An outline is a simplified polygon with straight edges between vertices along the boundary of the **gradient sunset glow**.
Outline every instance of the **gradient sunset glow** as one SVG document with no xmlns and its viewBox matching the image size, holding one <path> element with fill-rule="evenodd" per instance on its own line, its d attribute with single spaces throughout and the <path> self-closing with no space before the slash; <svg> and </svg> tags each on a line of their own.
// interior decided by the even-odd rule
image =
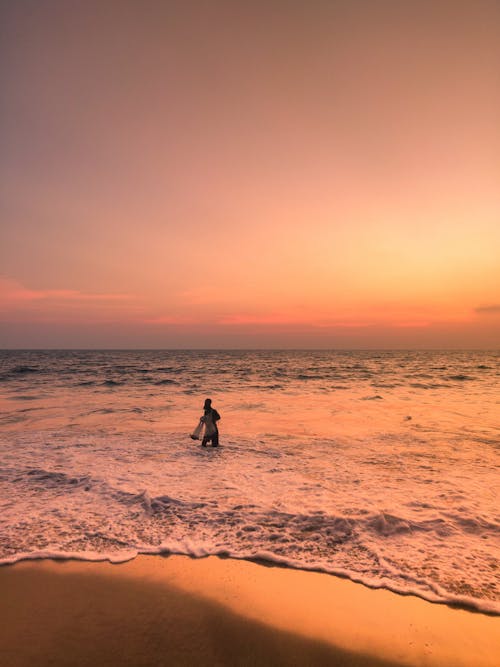
<svg viewBox="0 0 500 667">
<path fill-rule="evenodd" d="M 0 158 L 0 347 L 221 348 L 243 347 L 396 348 L 497 348 L 500 334 L 500 4 L 492 1 L 390 2 L 199 2 L 119 1 L 72 3 L 56 1 L 3 3 L 0 12 L 1 153 Z"/>
</svg>

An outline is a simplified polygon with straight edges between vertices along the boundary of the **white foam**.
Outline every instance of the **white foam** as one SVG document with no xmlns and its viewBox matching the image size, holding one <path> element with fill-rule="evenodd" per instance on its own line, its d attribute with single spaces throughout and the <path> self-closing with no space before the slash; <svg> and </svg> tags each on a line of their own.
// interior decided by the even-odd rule
<svg viewBox="0 0 500 667">
<path fill-rule="evenodd" d="M 157 355 L 125 353 L 118 360 L 104 354 L 86 361 L 75 376 L 71 366 L 43 370 L 40 359 L 17 360 L 14 365 L 38 368 L 37 372 L 11 374 L 0 388 L 3 431 L 0 437 L 0 562 L 6 564 L 25 558 L 75 558 L 121 562 L 139 554 L 178 553 L 200 558 L 212 554 L 272 562 L 290 567 L 328 572 L 370 585 L 489 612 L 498 611 L 498 549 L 500 530 L 497 503 L 498 432 L 494 424 L 496 356 L 488 355 L 350 354 L 333 356 L 296 353 L 198 356 L 172 355 L 168 362 Z M 213 380 L 210 392 L 221 411 L 222 448 L 204 450 L 187 437 L 194 418 L 199 417 L 199 386 L 205 390 Z M 476 379 L 451 383 L 446 377 L 462 375 Z M 178 383 L 156 384 L 171 374 Z M 120 384 L 102 387 L 108 378 Z M 361 400 L 378 394 L 383 400 Z M 29 404 L 21 397 L 34 396 Z"/>
<path fill-rule="evenodd" d="M 20 553 L 12 557 L 0 559 L 0 566 L 9 565 L 28 560 L 75 560 L 93 562 L 102 562 L 107 561 L 113 564 L 121 564 L 132 560 L 141 555 L 185 555 L 194 558 L 204 558 L 210 556 L 219 556 L 286 567 L 298 570 L 323 573 L 344 578 L 374 589 L 385 589 L 400 595 L 413 595 L 429 602 L 443 604 L 497 616 L 500 615 L 500 604 L 492 601 L 482 600 L 469 596 L 451 594 L 437 585 L 430 586 L 431 590 L 425 592 L 418 587 L 395 585 L 391 579 L 366 576 L 341 568 L 328 567 L 319 562 L 304 563 L 299 560 L 278 556 L 272 552 L 261 550 L 245 553 L 218 548 L 210 549 L 187 540 L 182 543 L 163 544 L 159 547 L 144 547 L 135 551 L 130 550 L 117 553 L 37 551 L 39 552 Z"/>
</svg>

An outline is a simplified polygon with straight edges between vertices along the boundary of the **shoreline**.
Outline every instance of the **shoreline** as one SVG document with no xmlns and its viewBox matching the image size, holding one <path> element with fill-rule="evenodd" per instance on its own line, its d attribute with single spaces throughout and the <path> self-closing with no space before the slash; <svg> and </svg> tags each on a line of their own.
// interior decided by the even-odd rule
<svg viewBox="0 0 500 667">
<path fill-rule="evenodd" d="M 117 558 L 113 555 L 90 552 L 61 552 L 41 551 L 19 554 L 10 558 L 0 559 L 0 568 L 12 566 L 19 563 L 44 561 L 63 562 L 68 561 L 90 563 L 107 563 L 113 565 L 122 565 L 138 558 L 149 557 L 167 558 L 180 556 L 194 560 L 202 560 L 208 558 L 217 558 L 223 560 L 232 560 L 253 563 L 260 566 L 274 568 L 274 567 L 307 573 L 314 573 L 345 580 L 373 591 L 385 591 L 401 597 L 413 597 L 433 605 L 442 605 L 451 609 L 456 609 L 491 617 L 500 617 L 500 606 L 494 601 L 486 600 L 483 608 L 476 599 L 458 595 L 446 598 L 439 596 L 436 592 L 435 597 L 418 591 L 400 589 L 396 586 L 366 582 L 363 578 L 341 570 L 330 570 L 288 561 L 286 558 L 281 559 L 272 554 L 268 556 L 262 555 L 244 557 L 225 553 L 210 553 L 202 555 L 179 551 L 151 550 L 130 553 Z"/>
<path fill-rule="evenodd" d="M 65 560 L 26 560 L 0 567 L 0 662 L 11 667 L 24 667 L 28 665 L 192 665 L 357 665 L 361 666 L 494 667 L 500 651 L 500 621 L 494 616 L 432 603 L 410 595 L 403 596 L 383 589 L 373 589 L 333 575 L 214 556 L 198 559 L 177 555 L 170 556 L 144 555 L 124 563 Z"/>
</svg>

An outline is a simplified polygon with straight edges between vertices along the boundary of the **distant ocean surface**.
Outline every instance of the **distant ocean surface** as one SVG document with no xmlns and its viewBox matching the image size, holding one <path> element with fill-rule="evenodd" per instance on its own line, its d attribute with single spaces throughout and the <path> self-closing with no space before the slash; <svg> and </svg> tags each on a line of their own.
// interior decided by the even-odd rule
<svg viewBox="0 0 500 667">
<path fill-rule="evenodd" d="M 200 557 L 211 554 L 275 562 L 291 567 L 331 572 L 365 584 L 500 614 L 499 585 L 500 528 L 498 471 L 500 444 L 500 352 L 363 351 L 0 351 L 0 563 L 51 556 L 122 562 L 142 553 L 179 553 Z M 188 437 L 200 418 L 206 396 L 220 413 L 221 448 L 204 448 Z"/>
</svg>

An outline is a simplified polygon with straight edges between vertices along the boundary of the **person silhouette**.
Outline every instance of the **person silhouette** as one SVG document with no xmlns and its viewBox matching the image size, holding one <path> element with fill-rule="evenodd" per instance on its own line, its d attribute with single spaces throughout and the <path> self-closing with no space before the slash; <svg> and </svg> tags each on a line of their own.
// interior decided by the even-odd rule
<svg viewBox="0 0 500 667">
<path fill-rule="evenodd" d="M 219 447 L 219 435 L 217 423 L 220 419 L 220 415 L 215 409 L 210 406 L 212 402 L 210 398 L 207 398 L 204 403 L 204 414 L 201 419 L 205 425 L 205 434 L 202 441 L 202 446 L 205 448 L 210 441 L 213 447 Z"/>
</svg>

